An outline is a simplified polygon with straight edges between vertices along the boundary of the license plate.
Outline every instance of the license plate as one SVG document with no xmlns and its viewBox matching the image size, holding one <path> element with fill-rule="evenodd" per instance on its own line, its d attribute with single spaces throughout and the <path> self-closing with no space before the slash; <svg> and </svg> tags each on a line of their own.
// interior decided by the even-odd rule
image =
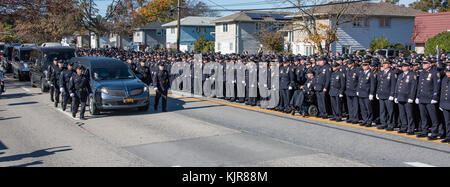
<svg viewBox="0 0 450 187">
<path fill-rule="evenodd" d="M 134 99 L 132 98 L 126 98 L 128 99 L 123 99 L 123 102 L 126 103 L 133 103 L 134 101 Z"/>
</svg>

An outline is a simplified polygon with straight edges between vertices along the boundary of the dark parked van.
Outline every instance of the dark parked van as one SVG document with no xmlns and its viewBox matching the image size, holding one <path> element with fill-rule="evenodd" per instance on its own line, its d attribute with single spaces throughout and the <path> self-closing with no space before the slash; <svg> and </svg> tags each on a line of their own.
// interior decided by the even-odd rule
<svg viewBox="0 0 450 187">
<path fill-rule="evenodd" d="M 31 53 L 31 57 L 33 62 L 30 67 L 30 78 L 31 86 L 34 87 L 39 86 L 42 92 L 47 92 L 49 88 L 47 81 L 47 70 L 49 66 L 52 62 L 55 57 L 61 60 L 66 61 L 72 58 L 76 57 L 76 49 L 71 47 L 39 47 L 34 49 Z"/>
</svg>

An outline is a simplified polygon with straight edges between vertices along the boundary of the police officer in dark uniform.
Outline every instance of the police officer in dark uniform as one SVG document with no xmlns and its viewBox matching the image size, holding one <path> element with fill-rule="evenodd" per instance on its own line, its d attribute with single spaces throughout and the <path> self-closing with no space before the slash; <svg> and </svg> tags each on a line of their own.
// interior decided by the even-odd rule
<svg viewBox="0 0 450 187">
<path fill-rule="evenodd" d="M 148 67 L 145 62 L 146 61 L 141 61 L 139 65 L 138 67 L 137 65 L 137 72 L 142 75 L 142 79 L 141 81 L 148 85 L 150 84 L 150 75 L 151 77 L 150 71 Z"/>
<path fill-rule="evenodd" d="M 356 94 L 358 97 L 359 104 L 361 111 L 361 116 L 363 121 L 359 124 L 362 126 L 371 127 L 372 125 L 373 112 L 371 104 L 371 102 L 374 98 L 375 88 L 376 84 L 375 80 L 375 73 L 370 69 L 369 65 L 369 61 L 365 60 L 361 65 L 362 65 L 362 71 L 360 71 L 357 89 L 356 90 Z"/>
<path fill-rule="evenodd" d="M 379 101 L 380 117 L 380 121 L 381 125 L 377 126 L 378 129 L 385 129 L 392 132 L 395 126 L 393 115 L 394 111 L 394 95 L 397 78 L 397 74 L 390 68 L 391 62 L 386 59 L 382 59 L 382 65 L 381 70 L 377 72 L 377 84 L 376 97 Z"/>
<path fill-rule="evenodd" d="M 48 84 L 50 87 L 49 91 L 50 93 L 50 98 L 51 102 L 54 102 L 55 84 L 54 86 L 53 81 L 53 76 L 52 78 L 53 73 L 58 66 L 58 60 L 56 57 L 53 59 L 53 63 L 48 66 L 47 71 L 47 78 Z"/>
<path fill-rule="evenodd" d="M 441 86 L 441 90 L 439 108 L 443 113 L 444 119 L 445 120 L 446 138 L 441 141 L 443 143 L 450 143 L 450 66 L 446 66 L 445 73 L 445 75 L 442 80 Z"/>
<path fill-rule="evenodd" d="M 423 71 L 419 75 L 418 85 L 416 100 L 415 100 L 419 107 L 421 123 L 421 132 L 416 137 L 427 137 L 428 135 L 428 130 L 431 126 L 431 135 L 427 138 L 430 140 L 436 140 L 439 134 L 439 121 L 437 112 L 437 108 L 439 99 L 440 85 L 440 73 L 431 67 L 431 62 L 425 59 L 422 64 Z M 432 123 L 428 120 L 430 118 Z"/>
<path fill-rule="evenodd" d="M 404 59 L 401 65 L 402 72 L 398 77 L 398 78 L 394 95 L 394 101 L 398 104 L 399 118 L 401 124 L 398 133 L 406 133 L 409 135 L 414 135 L 414 129 L 415 127 L 414 122 L 414 118 L 413 103 L 416 96 L 417 86 L 417 76 L 415 72 L 410 71 L 411 64 Z"/>
<path fill-rule="evenodd" d="M 154 110 L 157 111 L 157 108 L 159 104 L 159 100 L 162 96 L 162 111 L 165 112 L 167 111 L 167 104 L 168 90 L 170 86 L 170 79 L 169 81 L 170 76 L 168 71 L 165 68 L 164 64 L 160 62 L 158 65 L 158 70 L 159 70 L 156 74 L 153 79 L 153 85 L 155 88 L 156 94 L 154 106 Z"/>
<path fill-rule="evenodd" d="M 326 104 L 326 97 L 328 93 L 330 83 L 331 73 L 331 68 L 327 63 L 327 59 L 324 57 L 319 57 L 316 62 L 317 64 L 316 70 L 315 81 L 314 86 L 315 86 L 314 90 L 316 91 L 316 96 L 318 105 L 319 113 L 319 117 L 323 118 L 324 119 L 328 118 L 328 116 Z"/>
<path fill-rule="evenodd" d="M 60 96 L 62 89 L 60 89 L 59 85 L 59 81 L 60 75 L 63 70 L 63 66 L 64 64 L 62 60 L 58 60 L 57 64 L 59 64 L 55 67 L 54 67 L 50 75 L 50 81 L 54 88 L 54 106 L 57 107 L 59 102 L 60 102 Z"/>
<path fill-rule="evenodd" d="M 344 73 L 340 70 L 341 64 L 340 64 L 336 62 L 332 65 L 332 70 L 330 84 L 330 91 L 329 91 L 331 103 L 332 110 L 333 114 L 333 118 L 330 120 L 337 121 L 342 121 L 342 113 L 341 109 L 342 105 L 342 100 L 345 88 L 345 77 Z"/>
<path fill-rule="evenodd" d="M 86 71 L 85 67 L 80 64 L 79 64 L 77 68 L 76 69 L 76 73 L 74 73 L 70 80 L 69 88 L 70 94 L 73 100 L 72 113 L 72 117 L 74 117 L 75 119 L 77 112 L 78 114 L 78 109 L 81 103 L 80 115 L 80 120 L 85 120 L 84 116 L 85 112 L 86 103 L 88 98 L 91 93 L 91 90 L 89 80 L 89 75 L 86 75 Z"/>
<path fill-rule="evenodd" d="M 356 67 L 356 60 L 350 59 L 349 59 L 347 63 L 347 67 L 345 73 L 346 83 L 345 92 L 349 116 L 346 122 L 349 123 L 357 124 L 359 120 L 359 111 L 358 113 L 359 106 L 358 101 L 358 97 L 356 94 L 356 89 L 358 84 L 359 74 L 359 68 Z"/>
<path fill-rule="evenodd" d="M 63 94 L 62 110 L 65 111 L 67 106 L 67 103 L 71 103 L 70 98 L 69 88 L 70 80 L 74 73 L 73 66 L 73 62 L 68 62 L 67 65 L 67 69 L 64 69 L 60 76 L 59 81 L 59 86 L 61 90 L 62 96 Z"/>
<path fill-rule="evenodd" d="M 290 61 L 287 59 L 283 59 L 283 64 L 279 69 L 279 77 L 280 83 L 279 81 L 280 87 L 280 100 L 279 111 L 287 113 L 291 112 L 289 108 L 290 98 L 291 96 L 290 91 L 293 90 L 294 78 L 294 73 L 292 70 L 290 66 Z"/>
</svg>

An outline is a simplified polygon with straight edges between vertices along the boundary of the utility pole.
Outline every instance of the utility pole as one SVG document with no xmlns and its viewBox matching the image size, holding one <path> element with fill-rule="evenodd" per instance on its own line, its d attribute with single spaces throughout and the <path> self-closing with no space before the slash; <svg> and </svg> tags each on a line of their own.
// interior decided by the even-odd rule
<svg viewBox="0 0 450 187">
<path fill-rule="evenodd" d="M 177 52 L 180 52 L 180 26 L 181 28 L 180 23 L 180 0 L 178 0 L 177 11 L 177 46 L 176 50 L 177 48 Z"/>
</svg>

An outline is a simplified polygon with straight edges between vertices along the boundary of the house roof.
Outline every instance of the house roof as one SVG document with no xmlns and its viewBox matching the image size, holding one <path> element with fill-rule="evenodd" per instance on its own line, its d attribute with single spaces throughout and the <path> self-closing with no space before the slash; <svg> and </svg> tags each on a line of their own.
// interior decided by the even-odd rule
<svg viewBox="0 0 450 187">
<path fill-rule="evenodd" d="M 202 17 L 191 16 L 183 18 L 180 21 L 180 25 L 183 26 L 215 26 L 215 24 L 213 22 L 214 19 L 217 19 L 217 17 Z M 169 23 L 162 25 L 162 27 L 172 27 L 177 26 L 177 22 L 176 20 Z"/>
<path fill-rule="evenodd" d="M 375 3 L 371 2 L 358 2 L 346 4 L 331 4 L 337 2 L 331 2 L 330 5 L 319 6 L 305 10 L 306 13 L 302 12 L 291 17 L 299 17 L 308 16 L 308 14 L 319 15 L 329 15 L 338 14 L 339 11 L 346 7 L 348 7 L 345 14 L 350 15 L 354 15 L 377 16 L 385 16 L 408 17 L 413 17 L 417 14 L 425 13 L 423 11 L 396 5 L 390 3 L 382 2 Z"/>
<path fill-rule="evenodd" d="M 247 22 L 268 21 L 273 22 L 276 21 L 289 21 L 293 19 L 285 17 L 293 13 L 286 12 L 282 12 L 264 11 L 242 11 L 238 13 L 237 13 L 227 16 L 214 20 L 215 23 L 231 22 L 235 22 L 239 21 L 243 22 Z"/>
<path fill-rule="evenodd" d="M 151 22 L 144 25 L 136 28 L 135 30 L 146 30 L 161 29 L 163 24 L 166 24 L 166 22 L 154 21 L 156 22 Z"/>
<path fill-rule="evenodd" d="M 450 12 L 444 12 L 440 13 L 432 13 L 420 14 L 416 15 L 413 29 L 412 38 L 412 42 L 417 43 L 424 43 L 430 38 L 436 36 L 436 35 L 445 31 L 449 31 L 450 29 Z"/>
</svg>

